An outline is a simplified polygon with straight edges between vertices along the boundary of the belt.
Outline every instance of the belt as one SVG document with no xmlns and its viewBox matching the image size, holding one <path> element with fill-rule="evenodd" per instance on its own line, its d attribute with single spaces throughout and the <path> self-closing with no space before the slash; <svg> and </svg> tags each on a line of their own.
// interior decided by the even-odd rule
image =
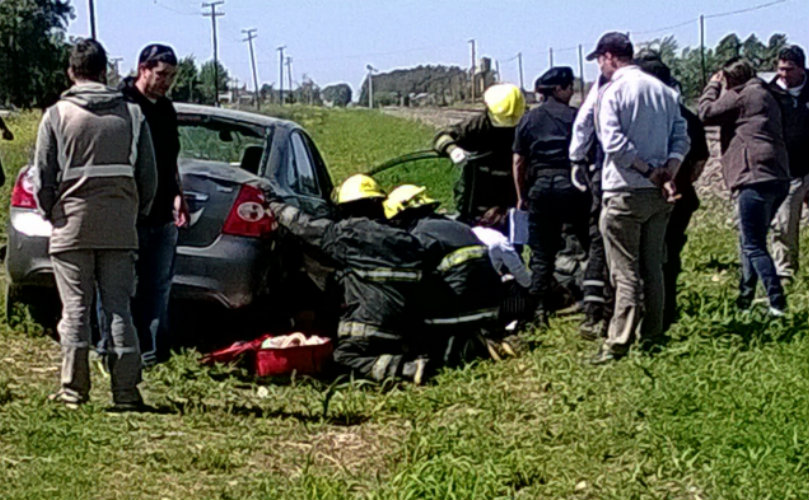
<svg viewBox="0 0 809 500">
<path fill-rule="evenodd" d="M 562 175 L 566 176 L 570 175 L 571 169 L 569 168 L 539 168 L 535 169 L 533 173 L 534 177 L 549 176 Z"/>
</svg>

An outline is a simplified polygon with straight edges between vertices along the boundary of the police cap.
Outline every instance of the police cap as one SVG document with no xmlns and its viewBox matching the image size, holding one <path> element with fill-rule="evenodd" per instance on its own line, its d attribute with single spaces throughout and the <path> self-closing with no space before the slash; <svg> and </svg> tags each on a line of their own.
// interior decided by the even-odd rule
<svg viewBox="0 0 809 500">
<path fill-rule="evenodd" d="M 562 67 L 552 67 L 538 78 L 535 83 L 536 90 L 548 89 L 552 89 L 557 86 L 566 87 L 574 82 L 574 76 L 572 68 L 566 66 Z"/>
</svg>

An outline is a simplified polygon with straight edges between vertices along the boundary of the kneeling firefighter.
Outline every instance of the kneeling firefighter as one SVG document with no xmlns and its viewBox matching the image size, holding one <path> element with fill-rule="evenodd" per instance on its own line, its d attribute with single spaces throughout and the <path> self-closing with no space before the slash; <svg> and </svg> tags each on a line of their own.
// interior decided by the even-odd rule
<svg viewBox="0 0 809 500">
<path fill-rule="evenodd" d="M 293 235 L 319 250 L 320 257 L 330 259 L 329 264 L 338 269 L 338 278 L 343 288 L 344 311 L 340 320 L 334 359 L 338 366 L 350 372 L 379 381 L 388 378 L 404 378 L 419 384 L 423 382 L 428 359 L 411 354 L 408 335 L 419 327 L 414 299 L 419 290 L 424 262 L 424 251 L 420 242 L 410 232 L 385 224 L 382 203 L 386 195 L 373 179 L 364 175 L 356 175 L 347 179 L 337 190 L 336 200 L 342 216 L 339 221 L 311 217 L 295 207 L 276 200 L 269 203 L 280 225 Z"/>
<path fill-rule="evenodd" d="M 502 340 L 502 327 L 499 321 L 499 308 L 503 294 L 502 282 L 489 257 L 488 248 L 479 241 L 469 225 L 434 213 L 439 203 L 425 195 L 426 188 L 413 185 L 401 185 L 391 192 L 384 204 L 386 216 L 397 226 L 408 229 L 425 247 L 427 270 L 423 283 L 422 308 L 426 328 L 422 348 L 432 351 L 431 359 L 454 366 L 480 354 L 487 354 L 498 360 L 507 355 L 514 355 L 518 347 Z"/>
<path fill-rule="evenodd" d="M 511 164 L 511 149 L 514 138 L 515 127 L 525 112 L 525 99 L 520 88 L 511 84 L 497 84 L 488 88 L 484 94 L 486 110 L 461 123 L 439 132 L 434 140 L 433 147 L 439 153 L 450 157 L 453 163 L 462 167 L 461 177 L 455 187 L 455 201 L 460 220 L 473 224 L 481 215 L 494 206 L 515 207 L 516 200 Z"/>
</svg>

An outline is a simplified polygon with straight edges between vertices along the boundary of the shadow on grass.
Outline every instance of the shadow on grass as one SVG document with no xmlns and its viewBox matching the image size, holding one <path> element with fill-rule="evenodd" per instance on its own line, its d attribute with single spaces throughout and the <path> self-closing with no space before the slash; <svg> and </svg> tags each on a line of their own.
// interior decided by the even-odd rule
<svg viewBox="0 0 809 500">
<path fill-rule="evenodd" d="M 153 413 L 170 413 L 183 415 L 191 413 L 210 412 L 225 412 L 234 416 L 268 419 L 292 419 L 302 423 L 309 424 L 324 423 L 344 427 L 351 427 L 360 425 L 370 420 L 370 416 L 357 413 L 316 414 L 299 411 L 290 411 L 276 408 L 272 409 L 251 405 L 208 406 L 178 401 L 172 401 L 170 405 L 160 407 L 160 411 Z"/>
</svg>

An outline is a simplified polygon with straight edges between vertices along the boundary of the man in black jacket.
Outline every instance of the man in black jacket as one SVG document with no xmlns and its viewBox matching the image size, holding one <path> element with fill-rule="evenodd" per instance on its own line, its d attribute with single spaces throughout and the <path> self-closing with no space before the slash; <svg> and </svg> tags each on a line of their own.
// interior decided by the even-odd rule
<svg viewBox="0 0 809 500">
<path fill-rule="evenodd" d="M 176 113 L 171 100 L 166 97 L 176 75 L 177 58 L 172 48 L 161 44 L 149 44 L 139 54 L 137 77 L 124 79 L 121 89 L 126 99 L 139 105 L 151 130 L 157 168 L 157 191 L 150 213 L 138 220 L 138 231 L 139 247 L 136 267 L 137 287 L 133 302 L 133 315 L 140 342 L 142 359 L 145 367 L 168 359 L 170 344 L 167 316 L 168 303 L 174 271 L 175 252 L 178 238 L 178 228 L 187 225 L 188 211 L 182 195 L 177 160 L 180 148 Z"/>
<path fill-rule="evenodd" d="M 772 253 L 777 272 L 782 282 L 793 281 L 798 270 L 799 244 L 799 228 L 803 202 L 809 191 L 809 88 L 805 66 L 805 54 L 800 47 L 793 45 L 781 50 L 778 57 L 777 76 L 771 83 L 770 87 L 781 107 L 784 125 L 784 133 L 789 159 L 790 187 L 787 196 L 776 213 L 772 226 L 773 232 Z"/>
</svg>

